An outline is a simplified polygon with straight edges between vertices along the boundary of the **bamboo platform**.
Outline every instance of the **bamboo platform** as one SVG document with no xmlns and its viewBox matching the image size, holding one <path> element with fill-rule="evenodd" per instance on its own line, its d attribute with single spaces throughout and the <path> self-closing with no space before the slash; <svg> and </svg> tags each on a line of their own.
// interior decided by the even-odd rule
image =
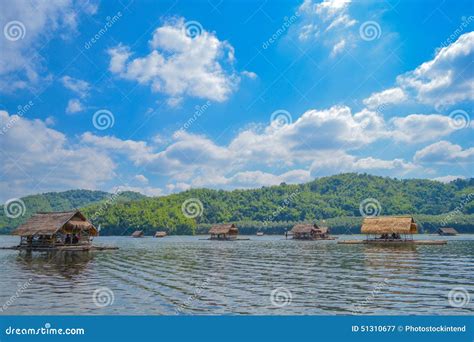
<svg viewBox="0 0 474 342">
<path fill-rule="evenodd" d="M 321 241 L 330 240 L 334 240 L 339 239 L 336 237 L 330 237 L 326 238 L 312 238 L 307 239 L 299 238 L 291 238 L 291 240 L 302 241 Z"/>
<path fill-rule="evenodd" d="M 38 247 L 16 246 L 12 246 L 10 247 L 0 247 L 0 249 L 5 250 L 16 250 L 39 251 L 93 251 L 114 250 L 118 250 L 119 248 L 115 246 L 66 246 L 44 247 Z"/>
<path fill-rule="evenodd" d="M 386 241 L 380 240 L 343 240 L 336 243 L 341 244 L 373 244 L 396 245 L 444 245 L 448 242 L 444 240 L 384 240 Z"/>
<path fill-rule="evenodd" d="M 202 239 L 198 239 L 200 240 L 217 241 L 248 241 L 252 239 L 249 238 L 245 238 L 229 239 L 216 239 L 208 238 L 204 238 Z"/>
</svg>

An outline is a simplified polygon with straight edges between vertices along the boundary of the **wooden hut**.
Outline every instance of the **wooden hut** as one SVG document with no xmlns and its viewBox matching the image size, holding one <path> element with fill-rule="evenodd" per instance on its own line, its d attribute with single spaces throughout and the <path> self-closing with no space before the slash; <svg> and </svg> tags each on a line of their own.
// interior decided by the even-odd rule
<svg viewBox="0 0 474 342">
<path fill-rule="evenodd" d="M 86 219 L 86 218 L 79 210 L 74 211 L 60 212 L 40 212 L 34 215 L 26 222 L 13 231 L 12 235 L 18 235 L 21 237 L 19 249 L 42 250 L 60 249 L 63 250 L 85 250 L 90 249 L 93 237 L 98 235 L 98 231 L 96 227 Z"/>
<path fill-rule="evenodd" d="M 157 231 L 154 236 L 156 238 L 162 238 L 168 235 L 167 234 L 165 231 Z"/>
<path fill-rule="evenodd" d="M 446 236 L 454 236 L 458 234 L 458 232 L 453 228 L 448 227 L 446 228 L 439 228 L 437 232 L 438 232 L 439 235 Z"/>
<path fill-rule="evenodd" d="M 367 240 L 376 241 L 398 242 L 407 240 L 407 238 L 412 239 L 413 234 L 417 234 L 417 225 L 415 222 L 413 217 L 409 216 L 378 216 L 376 217 L 365 217 L 361 229 L 361 233 L 367 235 Z"/>
<path fill-rule="evenodd" d="M 293 235 L 293 239 L 304 240 L 330 239 L 329 234 L 329 227 L 320 227 L 316 224 L 296 224 L 289 233 Z"/>
<path fill-rule="evenodd" d="M 210 236 L 211 234 L 211 240 L 234 240 L 237 238 L 238 234 L 238 229 L 236 225 L 234 224 L 221 224 L 212 226 L 209 232 Z"/>
<path fill-rule="evenodd" d="M 133 232 L 131 236 L 134 238 L 140 238 L 144 236 L 144 235 L 143 231 L 139 230 L 137 230 Z"/>
</svg>

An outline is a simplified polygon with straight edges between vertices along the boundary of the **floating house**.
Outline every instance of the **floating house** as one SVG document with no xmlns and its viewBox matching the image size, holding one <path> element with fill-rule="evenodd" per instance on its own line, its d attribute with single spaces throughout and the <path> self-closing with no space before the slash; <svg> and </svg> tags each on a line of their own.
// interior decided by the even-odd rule
<svg viewBox="0 0 474 342">
<path fill-rule="evenodd" d="M 367 244 L 378 243 L 392 245 L 443 245 L 447 243 L 447 241 L 437 240 L 414 240 L 413 235 L 418 233 L 418 228 L 413 217 L 411 216 L 379 216 L 375 217 L 365 217 L 361 229 L 361 233 L 366 235 L 366 240 L 346 240 L 337 242 L 340 244 Z"/>
<path fill-rule="evenodd" d="M 458 234 L 458 232 L 453 228 L 447 227 L 449 228 L 439 228 L 437 232 L 438 232 L 439 235 L 446 236 L 454 236 Z"/>
<path fill-rule="evenodd" d="M 211 240 L 233 240 L 237 239 L 238 233 L 239 232 L 237 226 L 234 224 L 221 224 L 212 226 L 209 232 L 210 236 L 211 234 Z"/>
<path fill-rule="evenodd" d="M 135 231 L 134 231 L 131 236 L 134 238 L 140 238 L 144 236 L 144 235 L 143 231 L 139 230 Z"/>
<path fill-rule="evenodd" d="M 262 236 L 265 234 L 262 232 L 257 232 L 256 235 L 258 236 Z"/>
<path fill-rule="evenodd" d="M 17 235 L 21 237 L 20 244 L 16 249 L 41 250 L 86 250 L 91 249 L 93 237 L 98 235 L 98 231 L 96 227 L 86 219 L 86 218 L 79 210 L 74 211 L 60 212 L 49 212 L 51 213 L 40 212 L 34 215 L 26 222 L 13 231 L 12 235 Z"/>
<path fill-rule="evenodd" d="M 377 216 L 375 217 L 365 217 L 361 229 L 361 233 L 367 235 L 367 240 L 384 241 L 392 241 L 396 242 L 401 241 L 405 241 L 408 239 L 413 240 L 413 234 L 417 234 L 418 230 L 413 217 L 409 216 Z"/>
<path fill-rule="evenodd" d="M 167 233 L 164 231 L 157 231 L 154 236 L 156 238 L 162 238 L 167 236 Z"/>
<path fill-rule="evenodd" d="M 304 240 L 318 240 L 331 239 L 329 236 L 329 227 L 320 227 L 316 224 L 296 224 L 289 233 L 293 235 L 293 239 Z"/>
</svg>

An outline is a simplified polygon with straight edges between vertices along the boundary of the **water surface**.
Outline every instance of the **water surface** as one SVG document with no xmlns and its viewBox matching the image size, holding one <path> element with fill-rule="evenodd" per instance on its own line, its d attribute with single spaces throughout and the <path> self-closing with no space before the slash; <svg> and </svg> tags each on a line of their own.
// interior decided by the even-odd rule
<svg viewBox="0 0 474 342">
<path fill-rule="evenodd" d="M 116 245 L 120 250 L 93 252 L 29 253 L 0 249 L 0 306 L 4 305 L 2 314 L 69 315 L 84 314 L 146 315 L 204 314 L 285 315 L 327 315 L 338 314 L 419 315 L 426 314 L 443 315 L 474 314 L 474 236 L 460 235 L 455 237 L 442 237 L 450 242 L 445 246 L 409 246 L 403 247 L 352 245 L 337 245 L 335 241 L 300 241 L 286 240 L 279 236 L 250 237 L 249 241 L 224 242 L 200 240 L 204 237 L 167 237 L 162 239 L 118 237 L 100 237 L 95 240 L 95 244 Z M 449 304 L 448 295 L 453 288 L 462 288 L 472 301 L 459 308 Z M 0 246 L 16 245 L 18 238 L 0 235 Z M 364 238 L 360 236 L 338 236 L 342 239 Z M 424 235 L 416 238 L 437 239 L 441 237 Z"/>
</svg>

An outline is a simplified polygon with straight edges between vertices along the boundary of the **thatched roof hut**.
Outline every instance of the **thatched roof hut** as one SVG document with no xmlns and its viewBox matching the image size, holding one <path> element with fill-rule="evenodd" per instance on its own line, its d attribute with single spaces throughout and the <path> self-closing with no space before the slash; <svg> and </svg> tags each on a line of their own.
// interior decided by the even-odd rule
<svg viewBox="0 0 474 342">
<path fill-rule="evenodd" d="M 417 225 L 415 222 L 413 217 L 409 216 L 379 216 L 375 217 L 365 217 L 361 229 L 361 234 L 373 234 L 377 235 L 382 234 L 417 234 Z"/>
<path fill-rule="evenodd" d="M 162 238 L 168 235 L 167 234 L 165 231 L 158 231 L 156 232 L 154 237 L 157 238 Z"/>
<path fill-rule="evenodd" d="M 301 224 L 296 224 L 289 233 L 292 234 L 294 239 L 323 239 L 328 238 L 329 231 L 329 227 L 320 227 L 316 224 L 310 224 L 305 223 Z"/>
<path fill-rule="evenodd" d="M 237 236 L 239 231 L 238 230 L 237 226 L 234 224 L 219 224 L 211 227 L 210 231 L 209 229 L 209 234 L 211 235 L 211 239 L 226 240 L 231 239 L 235 239 Z"/>
<path fill-rule="evenodd" d="M 144 235 L 143 231 L 139 230 L 137 230 L 133 232 L 131 236 L 135 238 L 143 237 Z"/>
<path fill-rule="evenodd" d="M 86 218 L 79 210 L 74 211 L 60 212 L 40 212 L 35 214 L 26 222 L 18 227 L 12 234 L 21 236 L 19 248 L 32 249 L 71 248 L 86 247 L 91 245 L 91 238 L 98 235 L 98 229 L 90 222 Z"/>
<path fill-rule="evenodd" d="M 450 227 L 445 227 L 447 228 L 439 228 L 438 230 L 438 234 L 444 236 L 453 236 L 458 234 L 458 233 L 455 229 Z"/>
<path fill-rule="evenodd" d="M 47 235 L 53 235 L 62 230 L 66 232 L 70 231 L 71 233 L 76 230 L 82 232 L 87 231 L 90 236 L 98 236 L 98 229 L 91 223 L 87 219 L 80 211 L 76 210 L 77 211 L 57 212 L 40 212 L 35 214 L 26 222 L 18 227 L 12 234 L 22 236 Z"/>
</svg>

